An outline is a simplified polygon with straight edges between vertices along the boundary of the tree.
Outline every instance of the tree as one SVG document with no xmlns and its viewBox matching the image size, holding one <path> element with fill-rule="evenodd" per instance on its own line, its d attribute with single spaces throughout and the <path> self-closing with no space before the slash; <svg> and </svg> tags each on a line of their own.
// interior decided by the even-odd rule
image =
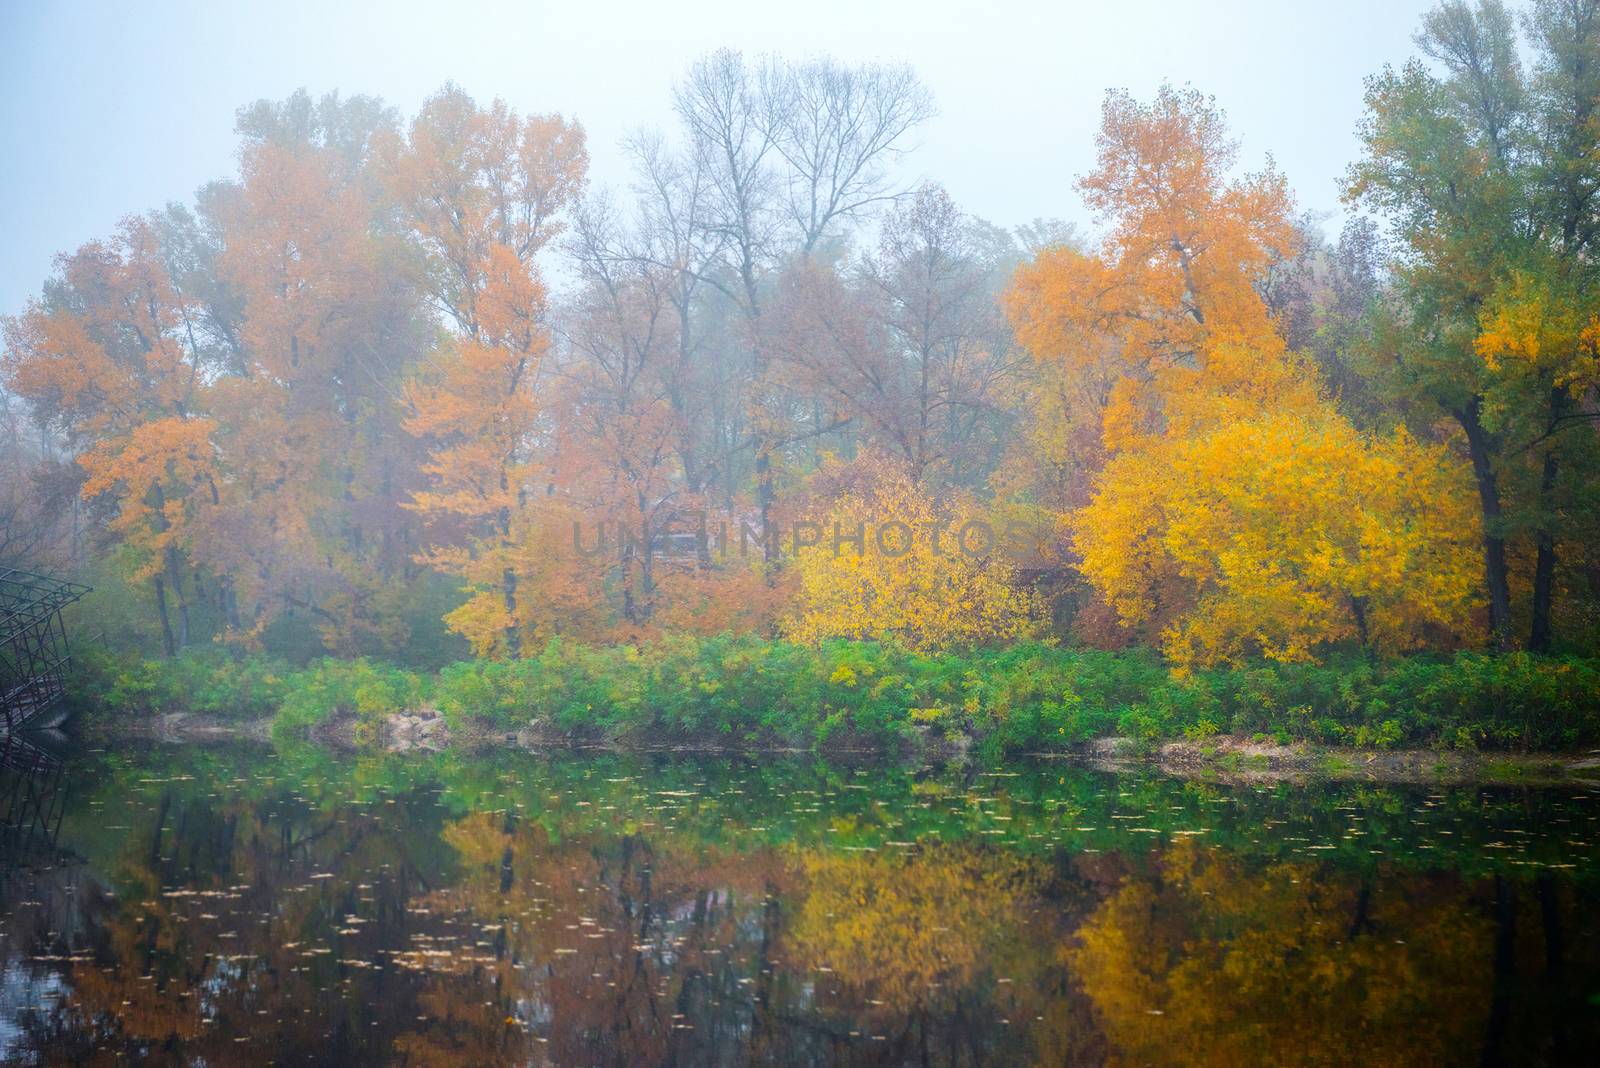
<svg viewBox="0 0 1600 1068">
<path fill-rule="evenodd" d="M 953 491 L 941 502 L 896 459 L 868 454 L 851 465 L 826 465 L 813 482 L 812 491 L 829 504 L 820 528 L 811 531 L 815 544 L 797 544 L 794 565 L 799 581 L 793 614 L 784 630 L 794 640 L 811 642 L 830 637 L 889 640 L 920 649 L 1008 641 L 1031 633 L 1039 610 L 1033 596 L 1014 582 L 1013 568 L 1002 554 L 1004 531 L 994 529 L 968 495 Z"/>
<path fill-rule="evenodd" d="M 155 229 L 144 219 L 127 219 L 110 243 L 93 242 L 57 262 L 59 275 L 45 302 L 34 301 L 22 316 L 5 320 L 4 386 L 31 402 L 47 427 L 74 447 L 86 475 L 81 491 L 85 499 L 100 499 L 112 512 L 106 531 L 118 546 L 123 567 L 132 582 L 150 582 L 167 655 L 189 643 L 189 617 L 185 581 L 202 510 L 216 502 L 218 460 L 212 437 L 217 424 L 205 414 L 205 371 L 185 342 L 190 303 L 174 289 L 163 265 Z M 169 594 L 177 600 L 176 626 L 168 604 Z"/>
<path fill-rule="evenodd" d="M 781 275 L 764 336 L 786 384 L 817 407 L 816 428 L 850 427 L 863 445 L 895 454 L 915 481 L 931 478 L 976 484 L 986 475 L 1002 433 L 1000 393 L 1015 365 L 1009 334 L 994 302 L 994 283 L 1006 265 L 990 261 L 975 239 L 972 226 L 942 189 L 930 185 L 886 214 L 877 251 L 845 278 L 835 266 L 812 259 L 797 259 Z"/>
<path fill-rule="evenodd" d="M 1403 435 L 1381 443 L 1365 438 L 1335 413 L 1324 410 L 1270 412 L 1217 425 L 1158 448 L 1124 450 L 1104 470 L 1096 496 L 1074 519 L 1082 568 L 1130 626 L 1157 622 L 1166 653 L 1177 664 L 1245 663 L 1252 654 L 1285 661 L 1311 660 L 1320 647 L 1345 641 L 1389 654 L 1448 644 L 1471 632 L 1478 582 L 1471 564 L 1474 521 L 1464 472 L 1445 448 L 1424 446 Z"/>
<path fill-rule="evenodd" d="M 0 390 L 0 567 L 17 567 L 26 570 L 54 570 L 66 567 L 76 554 L 79 533 L 76 504 L 83 472 L 76 465 L 53 458 L 45 452 L 49 444 L 35 426 L 30 434 L 30 419 L 23 402 Z"/>
<path fill-rule="evenodd" d="M 1460 424 L 1472 460 L 1482 515 L 1484 568 L 1492 631 L 1499 646 L 1509 642 L 1518 575 L 1513 561 L 1527 538 L 1535 562 L 1528 591 L 1529 647 L 1542 650 L 1550 646 L 1559 544 L 1569 538 L 1576 552 L 1586 529 L 1579 501 L 1593 450 L 1589 433 L 1574 433 L 1600 413 L 1593 399 L 1594 339 L 1578 309 L 1592 303 L 1596 278 L 1591 252 L 1596 234 L 1596 104 L 1600 97 L 1600 10 L 1592 3 L 1537 3 L 1527 22 L 1536 61 L 1531 78 L 1520 63 L 1514 20 L 1497 0 L 1471 6 L 1458 0 L 1440 5 L 1426 17 L 1417 44 L 1443 71 L 1438 75 L 1417 61 L 1368 81 L 1365 158 L 1351 168 L 1347 197 L 1385 217 L 1400 249 L 1391 298 L 1378 315 L 1372 359 L 1390 397 L 1406 405 L 1418 422 L 1445 416 Z"/>
<path fill-rule="evenodd" d="M 686 487 L 680 462 L 686 433 L 680 422 L 682 407 L 674 402 L 678 318 L 672 314 L 669 292 L 675 277 L 640 258 L 612 253 L 617 241 L 602 204 L 581 214 L 574 243 L 583 285 L 564 317 L 569 357 L 560 371 L 558 420 L 562 430 L 551 459 L 559 489 L 593 522 L 616 532 L 617 558 L 589 561 L 614 573 L 621 594 L 620 617 L 632 629 L 652 622 L 659 596 L 657 550 L 679 514 L 702 511 L 705 502 Z M 599 588 L 602 574 L 591 574 L 590 584 Z"/>
<path fill-rule="evenodd" d="M 676 419 L 678 440 L 674 443 L 688 493 L 718 493 L 724 503 L 732 499 L 741 425 L 739 421 L 747 378 L 742 370 L 727 362 L 721 347 L 715 344 L 712 310 L 706 305 L 719 292 L 712 275 L 726 249 L 727 235 L 709 225 L 713 202 L 708 164 L 700 152 L 672 150 L 660 135 L 640 134 L 627 143 L 638 173 L 638 227 L 631 239 L 602 253 L 602 260 L 626 258 L 666 274 L 658 284 L 675 320 L 673 365 L 664 375 Z"/>
<path fill-rule="evenodd" d="M 1442 451 L 1417 450 L 1407 436 L 1362 436 L 1327 402 L 1307 361 L 1289 352 L 1260 287 L 1271 268 L 1294 253 L 1288 193 L 1273 172 L 1234 180 L 1228 173 L 1237 154 L 1218 109 L 1196 93 L 1163 89 L 1151 106 L 1111 93 L 1103 117 L 1098 168 L 1080 183 L 1087 200 L 1109 224 L 1109 237 L 1096 255 L 1049 249 L 1020 271 L 1007 302 L 1020 338 L 1041 360 L 1110 377 L 1100 420 L 1106 459 L 1088 504 L 1067 519 L 1082 571 L 1127 623 L 1159 635 L 1169 655 L 1182 665 L 1240 659 L 1253 652 L 1286 659 L 1309 659 L 1319 645 L 1349 636 L 1386 649 L 1470 634 L 1470 603 L 1451 556 L 1464 532 L 1452 499 L 1453 465 Z M 1422 471 L 1399 485 L 1392 480 L 1418 463 Z M 1398 531 L 1405 544 L 1378 534 Z"/>
<path fill-rule="evenodd" d="M 523 562 L 533 468 L 529 448 L 537 414 L 533 387 L 550 339 L 543 325 L 545 290 L 507 245 L 494 245 L 478 291 L 473 296 L 475 332 L 451 341 L 407 387 L 408 431 L 433 443 L 430 457 L 423 469 L 432 486 L 414 495 L 414 508 L 428 516 L 464 521 L 467 544 L 438 546 L 423 554 L 427 563 L 464 578 L 470 597 L 447 621 L 469 639 L 479 654 L 516 655 L 535 607 L 519 601 L 517 591 Z"/>
<path fill-rule="evenodd" d="M 422 559 L 464 579 L 470 600 L 448 617 L 452 628 L 467 636 L 479 654 L 516 655 L 538 608 L 518 599 L 519 576 L 526 562 L 523 534 L 529 531 L 536 378 L 549 345 L 545 291 L 534 264 L 535 256 L 562 228 L 557 218 L 582 192 L 588 162 L 582 129 L 556 115 L 520 118 L 500 101 L 480 110 L 461 90 L 449 87 L 425 103 L 403 142 L 393 137 L 384 146 L 388 190 L 411 226 L 425 258 L 431 295 L 456 327 L 406 389 L 407 431 L 431 443 L 431 456 L 424 469 L 431 487 L 416 494 L 412 505 L 446 535 Z"/>
<path fill-rule="evenodd" d="M 284 613 L 304 608 L 316 619 L 323 647 L 349 654 L 368 648 L 393 649 L 405 642 L 403 618 L 391 609 L 409 593 L 409 549 L 401 503 L 416 486 L 417 451 L 401 429 L 399 401 L 403 376 L 424 350 L 430 332 L 408 250 L 381 208 L 372 171 L 371 144 L 393 128 L 393 118 L 368 98 L 326 98 L 315 108 L 302 92 L 279 106 L 263 102 L 241 111 L 240 128 L 246 137 L 239 183 L 211 192 L 205 214 L 221 235 L 214 269 L 238 308 L 236 320 L 212 327 L 221 361 L 236 371 L 218 382 L 213 399 L 224 429 L 218 438 L 234 489 L 215 518 L 219 556 L 208 562 L 228 587 L 231 626 L 253 637 Z"/>
<path fill-rule="evenodd" d="M 876 206 L 898 198 L 887 173 L 889 163 L 905 151 L 904 141 L 911 131 L 935 114 L 932 99 L 911 67 L 870 64 L 852 68 L 825 57 L 794 65 L 773 62 L 767 78 L 777 98 L 773 111 L 775 149 L 787 165 L 786 213 L 796 231 L 802 256 L 813 254 L 835 224 L 859 219 Z"/>
</svg>

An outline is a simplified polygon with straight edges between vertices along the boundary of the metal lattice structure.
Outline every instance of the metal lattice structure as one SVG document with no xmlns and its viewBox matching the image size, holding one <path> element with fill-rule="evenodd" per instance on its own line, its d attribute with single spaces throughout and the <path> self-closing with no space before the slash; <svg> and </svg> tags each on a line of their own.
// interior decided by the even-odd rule
<svg viewBox="0 0 1600 1068">
<path fill-rule="evenodd" d="M 67 636 L 60 612 L 89 591 L 89 587 L 7 567 L 0 570 L 0 716 L 0 731 L 9 737 L 18 729 L 40 722 L 62 698 L 69 655 Z"/>
<path fill-rule="evenodd" d="M 29 858 L 50 857 L 58 854 L 57 841 L 65 808 L 64 765 L 60 759 L 16 733 L 7 733 L 0 741 L 0 865 L 18 863 Z"/>
</svg>

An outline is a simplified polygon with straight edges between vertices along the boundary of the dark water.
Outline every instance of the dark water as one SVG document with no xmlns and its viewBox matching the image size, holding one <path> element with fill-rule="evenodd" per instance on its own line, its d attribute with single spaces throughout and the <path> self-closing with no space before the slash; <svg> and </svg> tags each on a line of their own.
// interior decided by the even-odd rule
<svg viewBox="0 0 1600 1068">
<path fill-rule="evenodd" d="M 74 757 L 58 785 L 4 781 L 8 795 L 60 804 L 59 833 L 7 839 L 0 877 L 0 1058 L 13 1063 L 358 1064 L 1344 1064 L 1589 1063 L 1600 1048 L 1600 790 L 1204 784 L 1046 765 L 1004 774 L 830 766 L 809 761 L 453 754 L 339 758 L 319 751 L 237 747 L 105 752 Z"/>
</svg>

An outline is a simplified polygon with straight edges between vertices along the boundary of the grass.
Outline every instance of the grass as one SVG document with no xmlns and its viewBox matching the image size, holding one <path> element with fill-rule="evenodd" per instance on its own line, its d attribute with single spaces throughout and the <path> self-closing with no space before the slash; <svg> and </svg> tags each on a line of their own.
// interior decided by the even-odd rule
<svg viewBox="0 0 1600 1068">
<path fill-rule="evenodd" d="M 1600 744 L 1600 659 L 1464 653 L 1377 662 L 1357 657 L 1318 665 L 1261 664 L 1175 676 L 1149 651 L 1107 652 L 1030 644 L 925 655 L 874 642 L 826 642 L 812 646 L 737 636 L 704 638 L 681 636 L 638 646 L 589 646 L 555 640 L 527 659 L 511 662 L 463 661 L 429 674 L 367 659 L 315 661 L 307 667 L 206 649 L 159 661 L 121 660 L 100 652 L 82 657 L 75 685 L 80 703 L 111 716 L 181 710 L 243 720 L 271 716 L 279 736 L 302 736 L 332 719 L 355 719 L 358 737 L 370 737 L 389 715 L 425 707 L 439 710 L 454 731 L 486 733 L 534 727 L 569 740 L 892 748 L 920 739 L 976 743 L 989 754 L 1066 749 L 1094 737 L 1126 736 L 1145 749 L 1171 738 L 1202 742 L 1217 734 L 1380 750 L 1425 747 L 1511 751 L 1560 750 Z"/>
</svg>

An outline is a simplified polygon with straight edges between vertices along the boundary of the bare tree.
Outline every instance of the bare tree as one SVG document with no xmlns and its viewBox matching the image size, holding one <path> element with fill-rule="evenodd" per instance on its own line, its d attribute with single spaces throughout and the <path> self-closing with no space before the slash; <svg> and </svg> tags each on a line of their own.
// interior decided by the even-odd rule
<svg viewBox="0 0 1600 1068">
<path fill-rule="evenodd" d="M 726 242 L 738 280 L 744 313 L 752 319 L 759 314 L 759 285 L 762 262 L 769 256 L 774 235 L 778 177 L 772 165 L 777 129 L 778 95 L 770 81 L 771 67 L 751 68 L 740 53 L 724 48 L 695 62 L 674 91 L 675 108 L 687 131 L 697 167 L 702 168 L 709 187 L 707 225 Z"/>
<path fill-rule="evenodd" d="M 77 464 L 47 455 L 48 438 L 14 397 L 0 390 L 0 567 L 21 567 L 27 569 L 53 569 L 67 566 L 76 546 L 75 517 L 82 472 Z M 39 432 L 30 437 L 29 423 Z"/>
<path fill-rule="evenodd" d="M 1088 251 L 1088 242 L 1076 223 L 1056 217 L 1037 217 L 1029 222 L 1015 226 L 1013 233 L 1022 253 L 1031 258 L 1048 249 L 1066 248 L 1081 252 Z"/>
<path fill-rule="evenodd" d="M 765 82 L 773 91 L 774 145 L 787 165 L 786 210 L 799 235 L 802 252 L 810 255 L 834 223 L 855 219 L 899 195 L 889 177 L 889 164 L 908 149 L 907 134 L 934 114 L 933 99 L 909 65 L 846 66 L 826 57 L 791 66 L 770 62 Z"/>
<path fill-rule="evenodd" d="M 639 224 L 632 255 L 668 274 L 663 293 L 676 318 L 675 365 L 665 373 L 672 403 L 679 416 L 678 452 L 689 492 L 698 493 L 729 472 L 730 451 L 734 448 L 729 420 L 739 409 L 744 368 L 719 359 L 720 351 L 706 344 L 705 296 L 718 290 L 715 275 L 730 242 L 726 231 L 710 224 L 714 193 L 707 164 L 700 152 L 675 152 L 658 133 L 634 135 L 625 146 L 634 157 L 638 178 L 634 187 L 639 200 Z"/>
<path fill-rule="evenodd" d="M 638 257 L 674 273 L 666 295 L 677 317 L 677 365 L 662 374 L 679 417 L 678 452 L 690 492 L 706 492 L 719 483 L 729 499 L 746 474 L 753 474 L 761 520 L 766 524 L 774 499 L 774 454 L 836 427 L 838 421 L 785 392 L 781 378 L 769 374 L 763 313 L 782 265 L 792 256 L 811 257 L 823 242 L 900 195 L 889 180 L 890 163 L 906 148 L 906 133 L 933 113 L 930 96 L 907 67 L 846 66 L 826 58 L 793 65 L 777 59 L 750 60 L 726 48 L 697 60 L 674 89 L 674 104 L 687 140 L 682 152 L 673 151 L 657 136 L 636 137 L 628 144 L 639 172 L 640 226 L 635 239 Z"/>
<path fill-rule="evenodd" d="M 913 477 L 977 483 L 997 456 L 1002 437 L 1001 382 L 1015 371 L 1015 350 L 992 295 L 998 278 L 1005 276 L 1013 252 L 988 248 L 998 230 L 963 216 L 942 188 L 925 187 L 889 214 L 878 249 L 851 278 L 811 258 L 792 262 L 778 288 L 769 335 L 774 355 L 798 395 L 825 399 L 837 418 L 845 420 L 862 440 L 900 456 Z"/>
</svg>

